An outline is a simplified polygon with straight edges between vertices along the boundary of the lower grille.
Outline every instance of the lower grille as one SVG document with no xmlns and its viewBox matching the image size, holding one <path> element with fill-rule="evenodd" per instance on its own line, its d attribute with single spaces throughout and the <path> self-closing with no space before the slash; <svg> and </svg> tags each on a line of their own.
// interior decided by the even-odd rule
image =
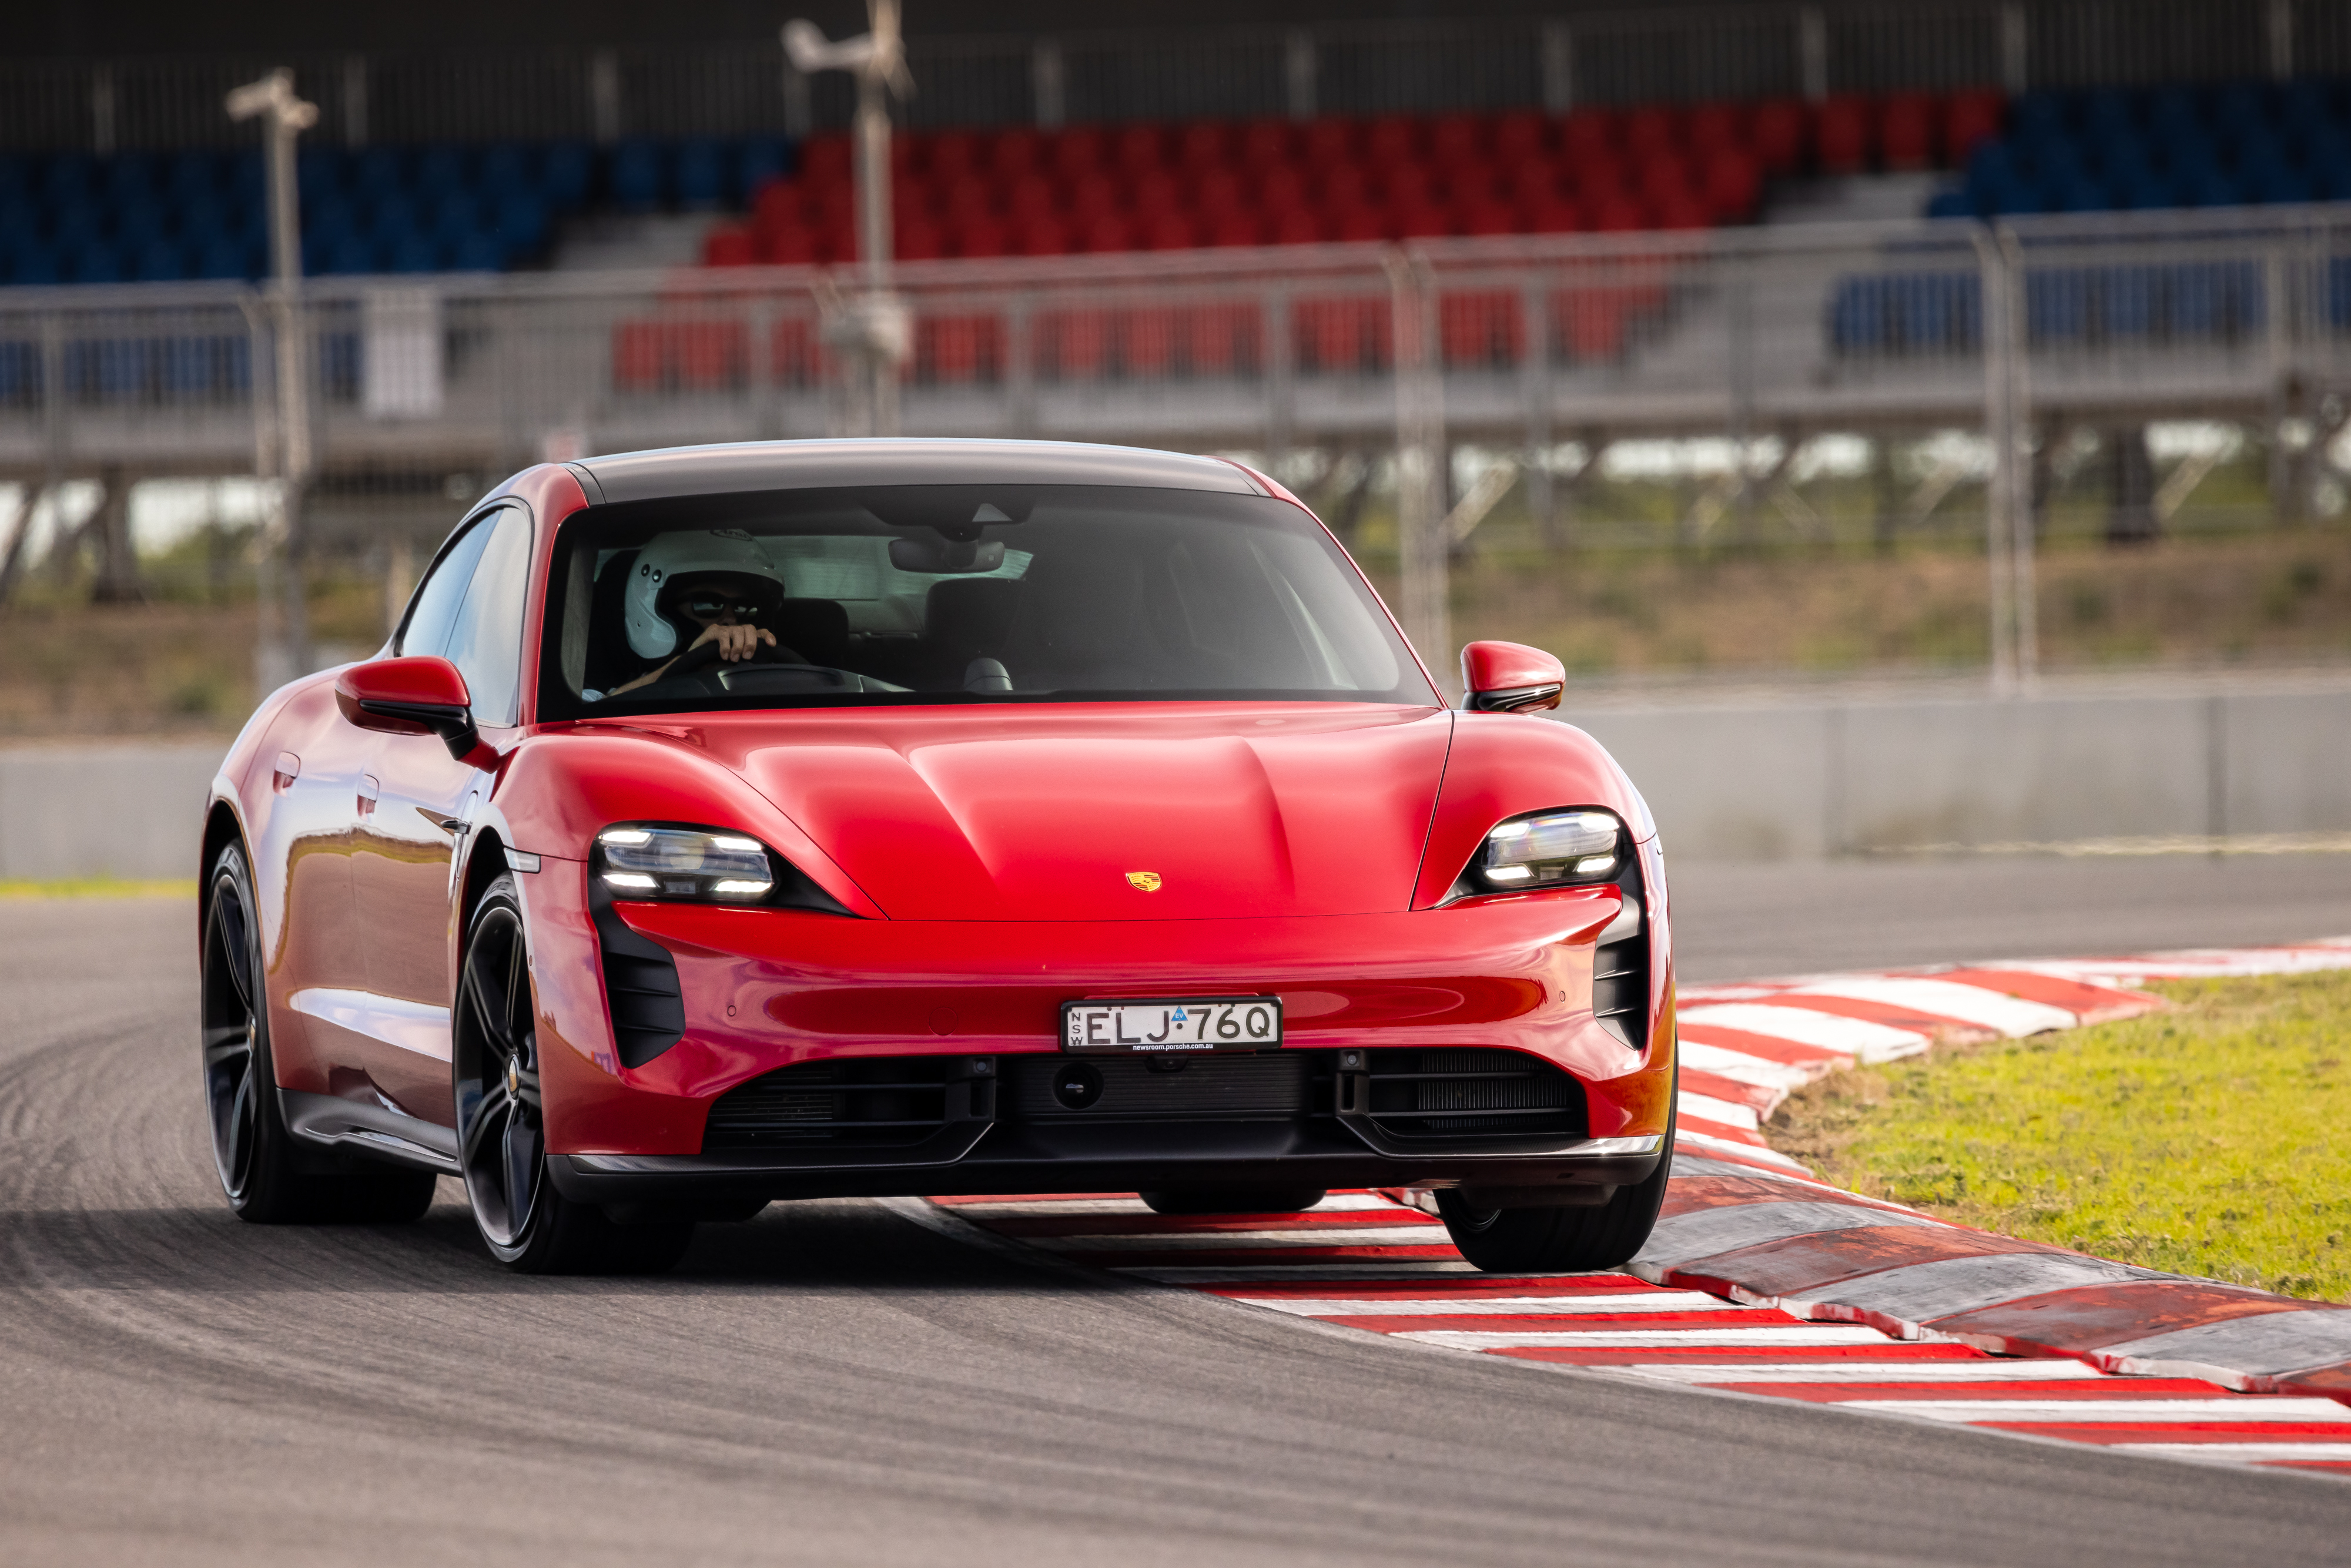
<svg viewBox="0 0 2351 1568">
<path fill-rule="evenodd" d="M 1261 1054 L 1217 1053 L 1167 1059 L 1140 1056 L 1027 1054 L 1004 1058 L 1008 1116 L 1020 1121 L 1068 1123 L 1153 1120 L 1284 1120 L 1306 1113 L 1309 1090 L 1309 1061 L 1304 1051 L 1274 1051 Z M 1055 1095 L 1055 1079 L 1061 1070 L 1080 1061 L 1100 1075 L 1099 1098 L 1074 1109 Z"/>
<path fill-rule="evenodd" d="M 1566 1072 L 1541 1059 L 1514 1051 L 1474 1047 L 1370 1050 L 1362 1110 L 1379 1131 L 1392 1139 L 1458 1142 L 1466 1138 L 1582 1137 L 1587 1127 L 1586 1107 L 1581 1086 Z"/>
<path fill-rule="evenodd" d="M 831 1060 L 777 1070 L 737 1086 L 713 1103 L 706 1124 L 705 1148 L 779 1147 L 815 1144 L 895 1146 L 917 1144 L 939 1133 L 948 1122 L 950 1077 L 965 1061 L 955 1056 Z"/>
</svg>

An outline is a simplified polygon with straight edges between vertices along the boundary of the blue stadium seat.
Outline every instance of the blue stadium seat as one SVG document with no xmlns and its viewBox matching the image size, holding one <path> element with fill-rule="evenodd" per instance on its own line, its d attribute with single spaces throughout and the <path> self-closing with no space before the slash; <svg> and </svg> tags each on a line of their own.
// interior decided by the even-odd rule
<svg viewBox="0 0 2351 1568">
<path fill-rule="evenodd" d="M 94 161 L 86 154 L 76 152 L 52 153 L 45 162 L 37 186 L 46 204 L 56 207 L 89 203 L 94 195 L 93 180 Z"/>
<path fill-rule="evenodd" d="M 611 153 L 607 172 L 609 194 L 615 204 L 629 213 L 649 213 L 664 205 L 669 194 L 669 161 L 659 145 L 648 139 L 639 138 L 622 141 Z"/>
<path fill-rule="evenodd" d="M 405 149 L 388 146 L 372 146 L 360 151 L 354 159 L 349 187 L 354 193 L 371 200 L 377 200 L 407 188 L 409 159 Z"/>
<path fill-rule="evenodd" d="M 734 188 L 737 200 L 748 203 L 755 197 L 760 186 L 769 181 L 791 173 L 793 163 L 790 145 L 780 138 L 753 136 L 740 143 L 737 154 L 737 175 Z"/>
<path fill-rule="evenodd" d="M 558 212 L 575 212 L 585 205 L 592 193 L 595 166 L 593 151 L 581 141 L 560 141 L 549 144 L 544 152 L 542 187 L 551 206 Z"/>
<path fill-rule="evenodd" d="M 2260 329 L 2264 319 L 2264 299 L 2259 264 L 2249 262 L 2184 263 L 2171 269 L 2171 324 L 2175 335 L 2237 338 Z"/>
<path fill-rule="evenodd" d="M 507 251 L 493 234 L 478 231 L 461 236 L 450 250 L 449 264 L 453 269 L 462 271 L 495 271 L 503 269 L 507 263 Z"/>
<path fill-rule="evenodd" d="M 719 142 L 704 137 L 682 141 L 675 149 L 673 161 L 674 198 L 682 209 L 698 211 L 716 210 L 732 197 L 729 163 Z"/>
<path fill-rule="evenodd" d="M 118 248 L 106 241 L 89 241 L 68 255 L 67 263 L 69 281 L 80 283 L 116 283 L 125 281 L 129 275 L 123 257 Z"/>
<path fill-rule="evenodd" d="M 2077 341 L 2085 335 L 2091 321 L 2094 270 L 2079 267 L 2031 269 L 2025 277 L 2025 313 L 2028 340 L 2034 343 Z"/>
<path fill-rule="evenodd" d="M 451 144 L 434 144 L 423 150 L 415 162 L 412 187 L 429 201 L 470 189 L 474 182 L 474 161 L 465 149 Z"/>
<path fill-rule="evenodd" d="M 398 273 L 423 273 L 442 270 L 444 249 L 432 235 L 420 230 L 411 229 L 392 241 L 385 257 L 387 270 Z"/>
<path fill-rule="evenodd" d="M 186 248 L 177 240 L 158 236 L 140 244 L 134 253 L 131 272 L 139 281 L 176 281 L 190 276 L 191 267 Z"/>
<path fill-rule="evenodd" d="M 1828 332 L 1833 350 L 1840 354 L 1876 354 L 1883 351 L 1886 339 L 1886 278 L 1865 277 L 1850 277 L 1840 279 L 1832 292 L 1828 310 Z"/>
<path fill-rule="evenodd" d="M 210 279 L 229 279 L 256 277 L 264 270 L 258 247 L 252 246 L 231 234 L 216 231 L 197 244 L 192 276 Z"/>
<path fill-rule="evenodd" d="M 128 402 L 146 396 L 152 385 L 155 343 L 146 339 L 90 339 L 67 343 L 63 377 L 68 392 L 88 402 Z"/>
<path fill-rule="evenodd" d="M 21 407 L 38 404 L 43 395 L 43 376 L 39 345 L 34 341 L 0 341 L 0 403 Z"/>
</svg>

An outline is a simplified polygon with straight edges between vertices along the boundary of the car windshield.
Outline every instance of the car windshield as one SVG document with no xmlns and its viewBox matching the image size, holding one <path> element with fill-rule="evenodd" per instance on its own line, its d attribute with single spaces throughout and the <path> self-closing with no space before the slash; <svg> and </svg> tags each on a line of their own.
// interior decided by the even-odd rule
<svg viewBox="0 0 2351 1568">
<path fill-rule="evenodd" d="M 805 490 L 644 501 L 593 507 L 562 525 L 551 570 L 539 706 L 542 718 L 754 707 L 1089 700 L 1312 700 L 1418 704 L 1440 702 L 1359 574 L 1326 534 L 1295 506 L 1263 497 L 1154 488 L 977 485 Z"/>
</svg>

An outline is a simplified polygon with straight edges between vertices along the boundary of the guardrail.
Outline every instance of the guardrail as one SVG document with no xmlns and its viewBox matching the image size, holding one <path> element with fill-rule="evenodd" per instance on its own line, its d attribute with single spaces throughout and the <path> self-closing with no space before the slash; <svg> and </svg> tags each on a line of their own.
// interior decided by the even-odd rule
<svg viewBox="0 0 2351 1568">
<path fill-rule="evenodd" d="M 1979 87 L 2031 88 L 2351 72 L 2351 17 L 2332 0 L 1946 0 L 1937 3 L 1674 8 L 1485 20 L 910 39 L 910 65 L 921 91 L 905 108 L 914 125 L 1057 124 L 1139 119 L 1429 112 L 1725 98 L 1802 97 Z M 573 43 L 528 48 L 12 62 L 0 67 L 0 150 L 130 150 L 226 145 L 242 140 L 220 110 L 223 93 L 272 66 L 287 65 L 323 113 L 316 136 L 342 142 L 736 135 L 842 127 L 849 117 L 846 82 L 797 77 L 772 36 L 722 43 L 608 48 Z"/>
</svg>

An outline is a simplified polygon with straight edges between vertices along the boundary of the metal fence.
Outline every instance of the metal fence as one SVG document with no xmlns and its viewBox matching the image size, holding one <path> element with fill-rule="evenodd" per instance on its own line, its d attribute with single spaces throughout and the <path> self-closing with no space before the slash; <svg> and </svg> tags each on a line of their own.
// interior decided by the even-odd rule
<svg viewBox="0 0 2351 1568">
<path fill-rule="evenodd" d="M 1967 87 L 2039 88 L 2351 72 L 2351 7 L 2342 0 L 1881 0 L 1875 4 L 1658 9 L 1502 19 L 1233 29 L 910 39 L 910 64 L 920 89 L 904 111 L 914 125 L 1051 124 L 1140 119 L 1568 109 L 1578 104 L 1935 90 Z M 224 92 L 273 65 L 288 65 L 322 113 L 318 135 L 345 143 L 802 132 L 847 123 L 850 89 L 841 78 L 798 78 L 773 37 L 721 43 L 604 48 L 578 44 L 524 48 L 0 63 L 0 151 L 120 150 L 225 145 L 242 140 L 219 109 Z"/>
<path fill-rule="evenodd" d="M 1450 488 L 1448 454 L 1461 443 L 1517 455 L 1530 511 L 1546 519 L 1614 444 L 1656 437 L 1712 437 L 1740 455 L 1692 508 L 1734 530 L 1804 510 L 1788 475 L 1808 443 L 1841 433 L 1958 432 L 1991 455 L 1980 505 L 1995 561 L 2029 532 L 2029 433 L 2063 423 L 2223 419 L 2282 433 L 2276 451 L 2316 455 L 2351 415 L 2351 205 L 1974 223 L 1806 225 L 1667 235 L 1560 236 L 905 266 L 899 280 L 915 325 L 901 407 L 909 432 L 1052 437 L 1286 455 L 1308 449 L 1393 455 L 1405 560 L 1405 613 L 1426 645 L 1444 647 L 1442 572 L 1454 531 L 1474 523 Z M 329 280 L 312 286 L 301 308 L 318 459 L 329 475 L 392 469 L 493 474 L 542 458 L 689 443 L 829 434 L 841 423 L 839 381 L 825 340 L 842 297 L 832 275 L 818 269 L 700 268 L 667 273 Z M 269 471 L 275 312 L 243 285 L 0 290 L 0 473 L 41 484 L 82 475 Z"/>
</svg>

